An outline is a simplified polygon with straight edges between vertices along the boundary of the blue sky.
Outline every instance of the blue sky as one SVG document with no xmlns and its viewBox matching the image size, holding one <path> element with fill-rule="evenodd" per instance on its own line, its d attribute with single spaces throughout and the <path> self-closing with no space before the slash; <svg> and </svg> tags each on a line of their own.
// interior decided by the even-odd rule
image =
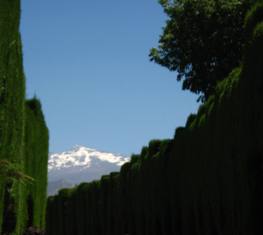
<svg viewBox="0 0 263 235">
<path fill-rule="evenodd" d="M 48 0 L 42 1 L 22 0 L 22 12 L 21 29 L 23 44 L 25 73 L 27 78 L 27 97 L 31 97 L 35 94 L 41 99 L 46 119 L 50 132 L 50 152 L 58 152 L 67 150 L 76 145 L 83 145 L 101 150 L 129 155 L 140 151 L 141 147 L 145 145 L 152 139 L 172 138 L 175 128 L 184 124 L 187 117 L 191 112 L 195 112 L 198 106 L 196 102 L 197 97 L 186 91 L 181 91 L 181 84 L 176 81 L 176 74 L 150 61 L 148 56 L 150 48 L 157 46 L 159 36 L 165 23 L 165 16 L 157 0 L 136 0 L 128 1 L 120 0 L 102 1 L 80 0 Z"/>
</svg>

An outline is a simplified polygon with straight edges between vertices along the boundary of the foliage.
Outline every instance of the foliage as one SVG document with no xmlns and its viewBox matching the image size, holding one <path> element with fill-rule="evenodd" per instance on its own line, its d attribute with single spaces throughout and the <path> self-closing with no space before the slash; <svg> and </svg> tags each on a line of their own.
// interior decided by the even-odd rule
<svg viewBox="0 0 263 235">
<path fill-rule="evenodd" d="M 0 160 L 0 176 L 6 178 L 8 182 L 9 181 L 15 181 L 15 180 L 19 181 L 23 183 L 31 183 L 35 180 L 33 178 L 27 175 L 20 170 L 19 171 L 19 166 L 15 164 L 10 162 L 7 160 Z"/>
<path fill-rule="evenodd" d="M 248 38 L 250 37 L 253 32 L 254 29 L 257 23 L 263 20 L 263 3 L 261 2 L 259 2 L 254 5 L 253 5 L 252 9 L 248 12 L 245 18 L 245 26 Z"/>
<path fill-rule="evenodd" d="M 198 94 L 201 94 L 200 99 L 207 100 L 210 95 L 213 94 L 218 81 L 222 80 L 230 73 L 232 69 L 239 65 L 242 58 L 243 48 L 245 41 L 245 36 L 243 24 L 244 17 L 251 4 L 251 0 L 169 0 L 161 0 L 160 3 L 168 17 L 167 21 L 162 34 L 160 38 L 158 47 L 151 50 L 150 56 L 151 60 L 173 71 L 177 71 L 177 81 L 183 80 L 183 88 Z"/>
</svg>

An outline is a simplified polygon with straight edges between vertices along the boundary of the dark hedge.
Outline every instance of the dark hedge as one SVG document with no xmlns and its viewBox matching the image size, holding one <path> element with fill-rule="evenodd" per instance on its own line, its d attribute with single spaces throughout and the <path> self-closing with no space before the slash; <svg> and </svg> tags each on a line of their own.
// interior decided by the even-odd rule
<svg viewBox="0 0 263 235">
<path fill-rule="evenodd" d="M 166 235 L 170 234 L 181 235 L 256 235 L 263 233 L 263 228 L 261 220 L 263 215 L 263 189 L 262 185 L 263 175 L 263 105 L 263 25 L 261 16 L 259 21 L 254 23 L 255 15 L 261 15 L 262 3 L 252 10 L 255 11 L 247 17 L 246 22 L 254 22 L 252 32 L 251 23 L 247 23 L 251 32 L 246 49 L 242 66 L 234 70 L 227 79 L 219 84 L 214 95 L 204 104 L 200 108 L 197 115 L 190 115 L 185 127 L 177 128 L 174 140 L 156 141 L 150 142 L 149 147 L 144 147 L 140 155 L 133 155 L 131 161 L 122 167 L 120 173 L 113 173 L 107 176 L 103 176 L 100 181 L 89 183 L 84 183 L 72 189 L 62 189 L 57 196 L 49 197 L 47 213 L 47 235 L 125 235 Z"/>
</svg>

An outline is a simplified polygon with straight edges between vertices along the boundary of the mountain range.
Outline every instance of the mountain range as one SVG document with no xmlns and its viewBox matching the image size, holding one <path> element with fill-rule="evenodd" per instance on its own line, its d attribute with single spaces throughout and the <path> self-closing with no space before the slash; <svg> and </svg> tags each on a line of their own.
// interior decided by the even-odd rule
<svg viewBox="0 0 263 235">
<path fill-rule="evenodd" d="M 109 174 L 110 172 L 119 171 L 121 166 L 125 163 L 129 161 L 129 158 L 116 154 L 105 152 L 100 151 L 82 146 L 77 146 L 71 150 L 60 153 L 56 153 L 50 154 L 48 164 L 48 195 L 53 195 L 57 193 L 61 188 L 69 188 L 83 182 L 89 182 L 94 180 L 98 180 L 103 175 Z"/>
</svg>

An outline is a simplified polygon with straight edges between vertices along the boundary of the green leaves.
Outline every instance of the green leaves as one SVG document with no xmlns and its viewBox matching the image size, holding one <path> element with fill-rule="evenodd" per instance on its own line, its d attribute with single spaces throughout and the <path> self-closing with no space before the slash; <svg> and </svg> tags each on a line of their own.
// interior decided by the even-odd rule
<svg viewBox="0 0 263 235">
<path fill-rule="evenodd" d="M 250 0 L 183 0 L 173 1 L 161 0 L 160 3 L 168 17 L 166 24 L 160 37 L 158 47 L 150 49 L 150 60 L 168 68 L 169 70 L 177 72 L 177 80 L 182 82 L 182 88 L 189 90 L 200 95 L 201 100 L 205 101 L 213 93 L 218 82 L 224 79 L 230 73 L 232 69 L 238 66 L 242 58 L 243 49 L 245 41 L 245 34 L 243 26 L 243 22 L 246 12 L 250 5 Z"/>
<path fill-rule="evenodd" d="M 261 2 L 259 2 L 252 7 L 252 8 L 247 14 L 245 18 L 245 27 L 248 37 L 251 37 L 251 35 L 257 23 L 263 20 L 263 3 Z"/>
</svg>

